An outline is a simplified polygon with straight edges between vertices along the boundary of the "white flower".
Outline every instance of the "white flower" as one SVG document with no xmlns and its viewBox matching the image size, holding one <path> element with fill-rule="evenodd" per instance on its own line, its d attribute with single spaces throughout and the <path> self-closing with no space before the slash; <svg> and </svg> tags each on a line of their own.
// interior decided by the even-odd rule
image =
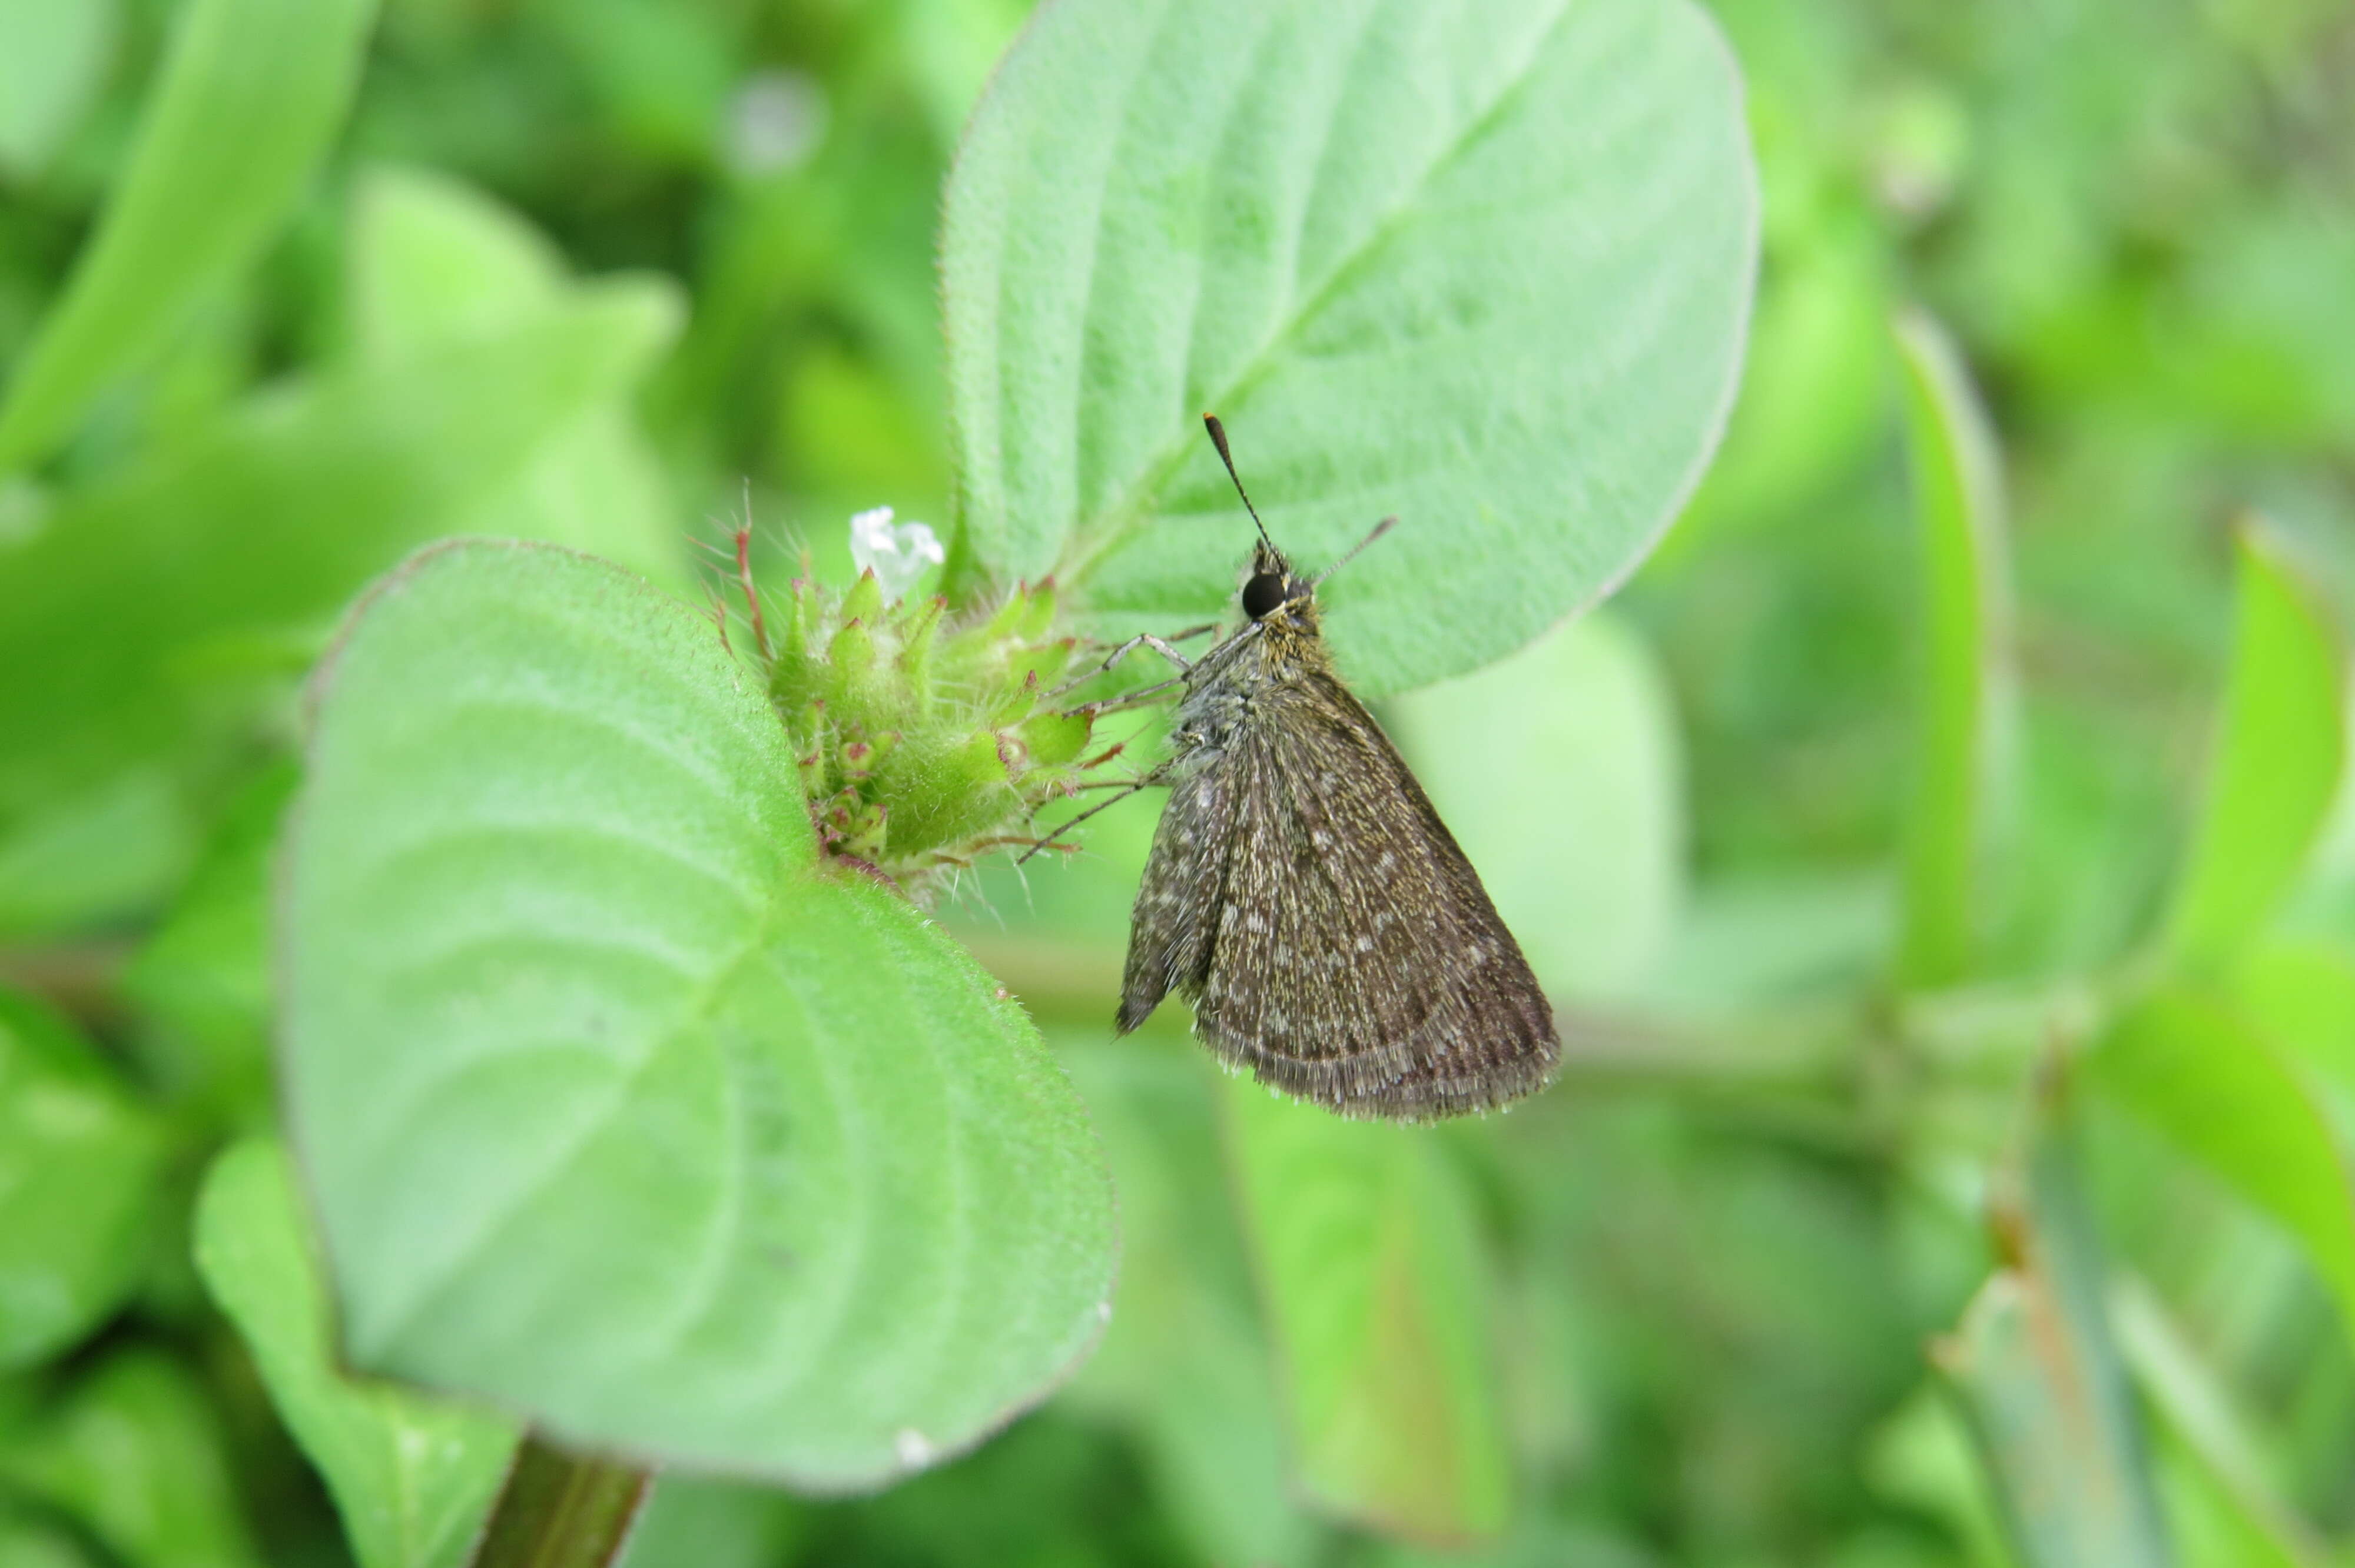
<svg viewBox="0 0 2355 1568">
<path fill-rule="evenodd" d="M 850 519 L 851 551 L 855 566 L 862 571 L 872 571 L 889 600 L 900 599 L 927 567 L 944 562 L 945 549 L 929 526 L 916 520 L 894 526 L 894 508 L 885 505 L 857 514 Z"/>
</svg>

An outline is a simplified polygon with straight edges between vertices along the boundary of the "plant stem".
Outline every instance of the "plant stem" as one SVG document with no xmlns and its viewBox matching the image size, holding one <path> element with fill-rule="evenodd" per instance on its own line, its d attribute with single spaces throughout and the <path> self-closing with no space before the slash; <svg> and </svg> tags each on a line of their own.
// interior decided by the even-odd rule
<svg viewBox="0 0 2355 1568">
<path fill-rule="evenodd" d="M 472 1560 L 473 1568 L 608 1568 L 617 1558 L 652 1482 L 652 1473 L 606 1459 L 569 1454 L 532 1434 L 521 1445 Z"/>
</svg>

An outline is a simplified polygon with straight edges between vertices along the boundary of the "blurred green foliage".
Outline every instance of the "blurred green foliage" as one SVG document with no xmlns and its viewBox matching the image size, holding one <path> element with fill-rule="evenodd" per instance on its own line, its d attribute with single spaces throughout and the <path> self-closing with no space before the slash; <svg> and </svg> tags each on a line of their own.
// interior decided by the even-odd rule
<svg viewBox="0 0 2355 1568">
<path fill-rule="evenodd" d="M 633 1563 L 1503 1563 L 1939 1568 L 2051 1562 L 2018 1484 L 2055 1389 L 2082 1377 L 2144 1429 L 2080 1460 L 2147 1470 L 2163 1528 L 2133 1518 L 2121 1561 L 2324 1565 L 2354 1553 L 2355 836 L 2339 722 L 2355 538 L 2355 18 L 2339 0 L 2058 0 L 2033 6 L 1719 0 L 1745 79 L 1765 193 L 1763 270 L 1742 398 L 1715 467 L 1664 544 L 1607 610 L 1461 683 L 1398 698 L 1391 717 L 1583 1043 L 1563 1087 L 1508 1118 L 1391 1150 L 1307 1157 L 1275 1135 L 1236 1161 L 1214 1081 L 1172 1028 L 1107 1043 L 1122 924 L 1151 823 L 1142 803 L 1098 818 L 1077 861 L 981 870 L 943 916 L 1028 1002 L 1091 1104 L 1122 1194 L 1125 1257 L 1113 1330 L 1070 1389 L 976 1452 L 869 1499 L 810 1501 L 715 1481 L 664 1481 L 632 1548 Z M 329 16 L 270 37 L 297 90 L 251 124 L 182 112 L 300 199 L 164 185 L 179 238 L 125 250 L 86 374 L 0 437 L 0 1562 L 155 1567 L 343 1561 L 336 1506 L 286 1429 L 357 1419 L 216 1309 L 189 1261 L 198 1175 L 229 1136 L 272 1121 L 262 898 L 303 673 L 350 591 L 412 543 L 454 531 L 524 534 L 586 546 L 678 587 L 748 504 L 773 575 L 841 569 L 843 518 L 873 503 L 945 521 L 952 474 L 934 260 L 942 179 L 968 110 L 1027 7 L 1004 0 L 386 0 L 346 83 Z M 182 8 L 158 0 L 0 0 L 0 359 L 18 397 L 141 131 Z M 1287 1156 L 1403 1192 L 1359 1225 L 1400 1238 L 1318 1265 L 1264 1224 Z M 1934 476 L 1975 387 L 1999 459 L 2004 581 L 1962 550 L 1969 499 Z M 1369 1489 L 1398 1507 L 1508 1515 L 1497 1542 L 1466 1553 L 1363 1530 Z M 1443 1388 L 1348 1377 L 1365 1339 L 1458 1367 Z M 1910 305 L 1952 334 L 1956 397 L 1891 332 Z M 1356 1398 L 1418 1445 L 1361 1453 L 1329 1415 Z M 2046 1053 L 2061 1068 L 2075 1176 L 2052 1174 Z M 1950 651 L 2003 607 L 2002 673 Z M 2067 1332 L 2023 1354 L 2042 1301 Z M 2082 1286 L 2098 1227 L 2109 1295 Z"/>
</svg>

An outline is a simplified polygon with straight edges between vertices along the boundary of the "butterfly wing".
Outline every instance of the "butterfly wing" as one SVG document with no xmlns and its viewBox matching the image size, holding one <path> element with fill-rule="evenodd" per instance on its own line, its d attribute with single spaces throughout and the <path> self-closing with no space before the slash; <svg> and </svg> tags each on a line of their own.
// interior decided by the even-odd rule
<svg viewBox="0 0 2355 1568">
<path fill-rule="evenodd" d="M 1120 1023 L 1130 1029 L 1171 989 L 1194 998 L 1199 1036 L 1223 1058 L 1249 1067 L 1263 1081 L 1349 1116 L 1421 1119 L 1491 1107 L 1543 1087 L 1560 1057 L 1550 1008 L 1473 870 L 1399 755 L 1363 707 L 1321 663 L 1258 690 L 1252 717 L 1238 728 L 1217 764 L 1175 784 L 1138 900 Z"/>
<path fill-rule="evenodd" d="M 1117 1030 L 1124 1034 L 1137 1028 L 1172 990 L 1188 996 L 1198 994 L 1205 978 L 1232 845 L 1233 776 L 1222 766 L 1184 773 L 1172 783 L 1134 906 Z"/>
</svg>

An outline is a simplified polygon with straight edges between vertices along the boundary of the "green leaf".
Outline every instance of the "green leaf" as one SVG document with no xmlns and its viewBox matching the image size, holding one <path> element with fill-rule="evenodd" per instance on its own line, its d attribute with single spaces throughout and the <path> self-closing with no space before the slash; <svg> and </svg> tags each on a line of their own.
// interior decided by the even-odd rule
<svg viewBox="0 0 2355 1568">
<path fill-rule="evenodd" d="M 739 35 L 719 14 L 699 6 L 673 6 L 643 0 L 582 0 L 539 14 L 536 20 L 569 58 L 606 132 L 659 167 L 677 164 L 698 170 L 715 161 L 715 142 L 728 120 L 726 98 L 739 68 L 730 48 Z"/>
<path fill-rule="evenodd" d="M 2343 1144 L 2355 1139 L 2355 954 L 2339 941 L 2310 938 L 2274 939 L 2248 954 L 2232 977 L 2233 996 L 2245 1013 L 2291 1056 L 2323 1090 Z"/>
<path fill-rule="evenodd" d="M 893 890 L 819 861 L 783 728 L 703 618 L 610 565 L 546 547 L 477 541 L 427 550 L 377 588 L 319 675 L 314 733 L 290 839 L 281 911 L 283 1074 L 290 1120 L 314 1194 L 354 1364 L 514 1407 L 565 1440 L 832 1489 L 876 1484 L 970 1444 L 1048 1390 L 1090 1349 L 1107 1312 L 1114 1249 L 1111 1191 L 1082 1107 L 1020 1009 Z"/>
<path fill-rule="evenodd" d="M 1284 1392 L 1300 1480 L 1311 1501 L 1337 1517 L 1435 1545 L 1468 1544 L 1498 1534 L 1509 1519 L 1511 1480 L 1487 1330 L 1487 1277 L 1469 1196 L 1429 1128 L 1347 1121 L 1235 1077 L 1227 1087 L 1228 1127 L 1244 1224 L 1284 1379 Z"/>
<path fill-rule="evenodd" d="M 961 509 L 953 574 L 1073 580 L 1111 626 L 1166 630 L 1225 611 L 1250 532 L 1199 422 L 1205 408 L 1220 412 L 1273 538 L 1309 568 L 1330 563 L 1388 512 L 1405 524 L 1332 584 L 1328 626 L 1348 671 L 1367 690 L 1388 693 L 1480 666 L 1608 590 L 1634 567 L 1691 489 L 1721 428 L 1736 378 L 1755 258 L 1756 199 L 1736 73 L 1714 26 L 1685 0 L 1528 0 L 1414 6 L 1074 0 L 1039 11 L 978 108 L 947 188 L 942 270 Z"/>
<path fill-rule="evenodd" d="M 9 1568 L 99 1568 L 91 1555 L 66 1532 L 34 1520 L 16 1518 L 5 1501 L 0 1501 L 0 1563 L 9 1563 Z"/>
<path fill-rule="evenodd" d="M 1695 546 L 1773 522 L 1804 506 L 1820 503 L 1828 489 L 1876 452 L 1887 424 L 1886 241 L 1873 223 L 1859 217 L 1777 253 L 1770 240 L 1737 398 L 1724 439 L 1703 482 L 1662 547 L 1654 570 L 1694 557 Z M 1745 70 L 1755 78 L 1755 61 L 1743 55 Z M 1763 183 L 1774 185 L 1770 164 Z"/>
<path fill-rule="evenodd" d="M 519 1434 L 511 1424 L 390 1385 L 354 1379 L 337 1366 L 331 1339 L 330 1304 L 307 1237 L 288 1159 L 275 1141 L 257 1139 L 236 1145 L 217 1159 L 203 1186 L 196 1220 L 195 1259 L 208 1290 L 244 1336 L 277 1410 L 328 1484 L 360 1568 L 453 1568 L 464 1562 L 504 1475 Z"/>
<path fill-rule="evenodd" d="M 0 1442 L 0 1483 L 11 1484 L 72 1515 L 127 1568 L 261 1568 L 261 1559 L 241 1514 L 218 1420 L 200 1384 L 179 1362 L 150 1348 L 119 1351 L 71 1388 L 23 1435 Z"/>
<path fill-rule="evenodd" d="M 1909 987 L 1932 988 L 1961 981 L 1972 968 L 1985 901 L 1981 865 L 2002 783 L 2009 660 L 2008 567 L 1999 473 L 1993 432 L 1956 350 L 1942 328 L 1924 313 L 1910 312 L 1897 318 L 1893 329 L 1901 366 L 1919 540 L 1918 614 L 1921 638 L 1902 885 L 1903 932 L 1898 958 L 1899 979 Z"/>
<path fill-rule="evenodd" d="M 2294 882 L 2320 833 L 2339 782 L 2345 750 L 2344 652 L 2320 601 L 2272 535 L 2259 524 L 2240 533 L 2237 623 L 2232 669 L 2202 813 L 2178 885 L 2165 935 L 2166 950 L 2179 964 L 2203 965 L 2226 960 L 2259 929 Z"/>
<path fill-rule="evenodd" d="M 102 85 L 121 21 L 116 0 L 79 0 L 69 5 L 43 4 L 36 0 L 0 5 L 0 173 L 24 183 L 46 167 L 61 143 L 72 132 Z"/>
<path fill-rule="evenodd" d="M 162 1128 L 125 1089 L 111 1068 L 60 1020 L 28 1000 L 0 991 L 0 1371 L 37 1362 L 76 1342 L 116 1308 L 134 1286 L 154 1245 L 165 1150 Z"/>
<path fill-rule="evenodd" d="M 2302 1556 L 2290 1539 L 2268 1531 L 2267 1522 L 2252 1514 L 2222 1478 L 2180 1439 L 2170 1439 L 2158 1445 L 2158 1468 L 2171 1531 L 2186 1563 L 2232 1568 L 2340 1568 L 2340 1563 L 2317 1548 Z"/>
<path fill-rule="evenodd" d="M 2304 1249 L 2355 1332 L 2355 1177 L 2348 1139 L 2307 1072 L 2243 1012 L 2187 985 L 2163 986 L 2117 1019 L 2089 1060 L 2092 1081 L 2283 1224 Z"/>
<path fill-rule="evenodd" d="M 364 362 L 386 366 L 443 344 L 492 336 L 519 315 L 556 308 L 582 291 L 567 281 L 559 254 L 519 216 L 458 181 L 426 172 L 386 167 L 368 171 L 356 191 L 348 250 L 356 281 L 349 297 L 351 335 Z M 542 538 L 568 545 L 648 574 L 667 586 L 685 586 L 680 531 L 666 495 L 659 462 L 637 424 L 626 387 L 617 387 L 541 445 L 520 473 L 447 521 L 441 532 Z"/>
<path fill-rule="evenodd" d="M 433 171 L 378 164 L 358 173 L 349 202 L 346 254 L 352 282 L 344 302 L 351 348 L 364 362 L 387 363 L 438 344 L 493 334 L 517 312 L 541 310 L 559 297 L 566 286 L 564 260 L 559 251 L 521 216 L 459 180 Z"/>
<path fill-rule="evenodd" d="M 1216 1081 L 1190 1048 L 1156 1029 L 1155 1042 L 1058 1039 L 1103 1133 L 1121 1202 L 1123 1253 L 1121 1301 L 1102 1349 L 1065 1397 L 1104 1406 L 1135 1434 L 1159 1501 L 1203 1562 L 1273 1568 L 1317 1562 L 1326 1532 L 1299 1508 L 1286 1477 L 1286 1436 L 1268 1346 L 1259 1325 L 1220 1143 Z"/>
<path fill-rule="evenodd" d="M 917 0 L 886 14 L 894 52 L 908 62 L 906 68 L 941 147 L 954 147 L 993 71 L 1029 10 L 1018 0 Z"/>
<path fill-rule="evenodd" d="M 150 1025 L 140 1048 L 148 1080 L 177 1106 L 200 1107 L 213 1125 L 261 1125 L 273 1116 L 266 1040 L 273 1012 L 268 942 L 268 881 L 281 821 L 300 776 L 288 761 L 268 768 L 228 806 L 208 848 L 164 920 L 122 973 L 123 990 L 144 1012 Z"/>
<path fill-rule="evenodd" d="M 75 791 L 168 746 L 199 713 L 216 710 L 224 688 L 246 709 L 255 701 L 218 671 L 237 671 L 259 633 L 319 626 L 365 581 L 517 477 L 543 443 L 629 385 L 676 329 L 680 306 L 670 287 L 635 281 L 594 286 L 563 307 L 522 315 L 497 334 L 258 397 L 206 437 L 90 488 L 63 495 L 30 538 L 0 546 L 0 668 L 41 668 L 41 681 L 0 681 L 0 818 Z"/>
<path fill-rule="evenodd" d="M 250 260 L 290 214 L 343 119 L 358 74 L 374 0 L 189 0 L 180 10 L 163 71 L 102 219 L 62 299 L 16 367 L 0 410 L 0 476 L 37 461 L 70 432 L 96 396 L 150 360 L 191 312 Z"/>
<path fill-rule="evenodd" d="M 1477 673 L 1400 698 L 1387 710 L 1401 746 L 1550 992 L 1622 998 L 1643 985 L 1674 934 L 1684 888 L 1685 831 L 1680 750 L 1667 679 L 1639 633 L 1617 619 L 1598 614 L 1559 629 L 1513 658 Z"/>
<path fill-rule="evenodd" d="M 1962 1411 L 1934 1379 L 1928 1379 L 1875 1429 L 1861 1457 L 1859 1470 L 1872 1492 L 1925 1519 L 1935 1520 L 1959 1550 L 1931 1560 L 1945 1568 L 2019 1568 L 2007 1542 L 1988 1476 Z"/>
<path fill-rule="evenodd" d="M 1933 1356 L 1969 1419 L 2016 1550 L 2026 1568 L 2163 1568 L 2175 1561 L 2152 1484 L 2147 1450 L 2108 1319 L 2105 1267 L 2098 1238 L 2080 1196 L 2065 1143 L 2057 1128 L 2040 1127 L 2027 1154 L 2024 1192 L 2002 1222 L 2011 1256 L 1974 1297 L 1955 1333 L 1934 1347 Z"/>
<path fill-rule="evenodd" d="M 1650 995 L 1656 1004 L 1673 1012 L 1703 1012 L 1764 1002 L 1785 1002 L 1824 994 L 1829 987 L 1869 985 L 1887 966 L 1893 899 L 1889 879 L 1870 872 L 1813 866 L 1796 871 L 1725 876 L 1701 881 L 1693 891 L 1673 948 L 1663 960 Z"/>
<path fill-rule="evenodd" d="M 2111 1292 L 2111 1312 L 2124 1355 L 2150 1402 L 2215 1495 L 2212 1507 L 2219 1522 L 2244 1543 L 2234 1562 L 2262 1562 L 2268 1568 L 2318 1568 L 2328 1559 L 2312 1527 L 2297 1514 L 2232 1390 L 2146 1283 L 2131 1277 L 2120 1280 Z"/>
<path fill-rule="evenodd" d="M 59 800 L 16 822 L 0 842 L 0 934 L 36 933 L 86 927 L 135 913 L 163 895 L 186 870 L 195 834 L 186 801 L 163 768 L 140 766 Z"/>
</svg>

